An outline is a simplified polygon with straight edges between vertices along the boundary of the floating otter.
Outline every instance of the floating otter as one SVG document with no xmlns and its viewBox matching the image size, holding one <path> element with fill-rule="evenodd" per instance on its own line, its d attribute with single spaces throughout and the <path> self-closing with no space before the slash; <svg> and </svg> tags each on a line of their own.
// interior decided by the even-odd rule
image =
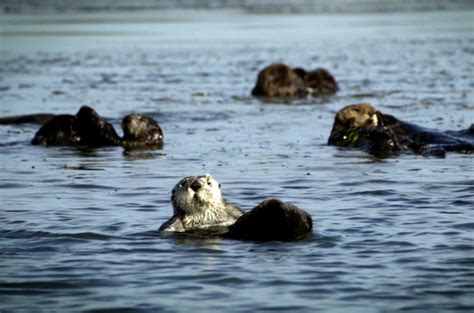
<svg viewBox="0 0 474 313">
<path fill-rule="evenodd" d="M 286 98 L 324 95 L 337 93 L 338 85 L 335 79 L 327 70 L 320 68 L 311 71 L 307 71 L 301 68 L 291 68 L 283 64 L 271 64 L 259 72 L 256 84 L 252 91 L 252 96 L 275 97 L 281 97 Z"/>
<path fill-rule="evenodd" d="M 36 133 L 31 143 L 34 145 L 55 146 L 110 146 L 119 145 L 119 137 L 112 125 L 100 117 L 95 110 L 87 106 L 82 106 L 76 115 L 71 115 L 67 114 L 55 116 L 41 127 Z"/>
<path fill-rule="evenodd" d="M 379 111 L 369 103 L 361 103 L 347 106 L 337 112 L 332 130 L 327 144 L 343 147 L 358 148 L 366 150 L 375 155 L 386 155 L 397 154 L 401 152 L 411 152 L 428 156 L 444 156 L 446 152 L 474 153 L 474 124 L 468 130 L 454 131 L 439 131 L 425 128 L 399 120 L 389 114 L 384 114 Z"/>
<path fill-rule="evenodd" d="M 37 132 L 31 142 L 33 145 L 56 146 L 88 146 L 92 147 L 111 146 L 122 146 L 126 148 L 162 148 L 163 144 L 163 136 L 161 128 L 154 120 L 149 117 L 135 114 L 128 115 L 123 118 L 122 127 L 124 134 L 122 138 L 117 134 L 113 126 L 98 115 L 96 111 L 88 106 L 82 106 L 76 115 L 56 115 L 49 119 Z"/>
<path fill-rule="evenodd" d="M 6 117 L 0 118 L 0 125 L 13 124 L 33 123 L 42 125 L 35 135 L 31 142 L 33 145 L 56 146 L 88 146 L 92 147 L 109 146 L 122 146 L 127 149 L 146 148 L 155 148 L 160 149 L 163 145 L 163 135 L 160 126 L 151 118 L 146 116 L 135 114 L 131 114 L 124 117 L 122 121 L 123 137 L 119 137 L 112 125 L 99 116 L 95 110 L 88 106 L 82 106 L 76 115 L 62 114 L 64 115 L 57 115 L 45 113 Z"/>
<path fill-rule="evenodd" d="M 259 241 L 291 241 L 305 238 L 312 230 L 312 220 L 310 215 L 294 206 L 275 199 L 267 199 L 246 214 L 239 208 L 224 201 L 221 192 L 219 183 L 208 174 L 204 176 L 192 176 L 184 178 L 173 188 L 171 198 L 174 214 L 170 219 L 161 225 L 158 231 L 165 232 L 192 233 L 217 234 L 226 238 Z"/>
<path fill-rule="evenodd" d="M 225 236 L 235 239 L 259 241 L 292 241 L 304 239 L 312 232 L 312 218 L 308 213 L 291 204 L 286 203 L 274 198 L 269 198 L 260 203 L 259 205 L 240 217 L 237 222 L 229 227 L 229 231 Z"/>
<path fill-rule="evenodd" d="M 209 175 L 203 176 L 191 176 L 183 179 L 173 188 L 171 198 L 174 214 L 172 218 L 162 225 L 159 230 L 162 231 L 183 232 L 212 227 L 227 226 L 234 224 L 237 220 L 244 212 L 235 206 L 224 202 L 220 188 L 220 184 Z"/>
<path fill-rule="evenodd" d="M 121 145 L 129 149 L 142 148 L 154 148 L 161 149 L 163 146 L 163 136 L 162 129 L 156 121 L 147 116 L 136 114 L 131 114 L 124 117 L 121 124 L 124 134 L 121 140 Z"/>
</svg>

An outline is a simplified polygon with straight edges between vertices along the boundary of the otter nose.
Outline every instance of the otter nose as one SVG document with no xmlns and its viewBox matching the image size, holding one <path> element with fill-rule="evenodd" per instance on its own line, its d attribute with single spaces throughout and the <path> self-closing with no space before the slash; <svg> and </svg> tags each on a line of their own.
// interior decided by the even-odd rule
<svg viewBox="0 0 474 313">
<path fill-rule="evenodd" d="M 201 188 L 201 183 L 200 185 L 199 181 L 195 180 L 197 181 L 195 181 L 191 184 L 190 188 L 196 192 L 197 190 Z"/>
</svg>

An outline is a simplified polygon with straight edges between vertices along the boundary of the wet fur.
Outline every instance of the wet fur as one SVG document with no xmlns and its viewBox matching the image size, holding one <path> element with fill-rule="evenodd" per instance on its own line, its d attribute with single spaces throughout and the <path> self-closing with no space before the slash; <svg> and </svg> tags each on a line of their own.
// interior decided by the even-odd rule
<svg viewBox="0 0 474 313">
<path fill-rule="evenodd" d="M 390 115 L 382 113 L 370 104 L 365 103 L 346 106 L 337 112 L 331 133 L 328 140 L 328 144 L 343 147 L 364 149 L 375 155 L 384 156 L 388 156 L 402 152 L 410 152 L 423 155 L 443 157 L 446 152 L 474 153 L 474 132 L 470 131 L 473 127 L 468 130 L 454 131 L 440 131 L 426 128 L 402 121 Z"/>
<path fill-rule="evenodd" d="M 166 222 L 160 227 L 160 231 L 184 232 L 199 229 L 205 229 L 211 227 L 232 225 L 244 212 L 237 207 L 224 202 L 220 189 L 220 184 L 207 174 L 203 176 L 190 176 L 183 179 L 173 188 L 171 198 L 174 214 L 172 218 Z M 195 190 L 191 187 L 195 185 L 199 185 L 199 189 Z"/>
<path fill-rule="evenodd" d="M 284 98 L 315 96 L 335 93 L 338 89 L 337 83 L 333 76 L 325 69 L 319 68 L 312 71 L 307 71 L 301 68 L 291 68 L 284 64 L 275 63 L 268 66 L 261 70 L 258 75 L 256 84 L 252 91 L 253 96 Z"/>
<path fill-rule="evenodd" d="M 122 146 L 129 149 L 136 148 L 162 148 L 163 144 L 163 134 L 159 125 L 152 119 L 146 116 L 135 114 L 127 115 L 122 122 L 122 126 L 124 133 L 123 139 L 118 135 L 112 125 L 99 116 L 95 110 L 88 106 L 82 106 L 76 115 L 59 115 L 55 116 L 46 122 L 36 133 L 32 141 L 32 145 L 57 146 L 88 146 L 92 147 L 111 146 Z"/>
<path fill-rule="evenodd" d="M 274 198 L 270 198 L 262 202 L 256 207 L 238 219 L 236 223 L 229 227 L 229 232 L 225 235 L 229 238 L 243 240 L 262 241 L 292 241 L 304 239 L 311 233 L 313 226 L 311 215 L 293 205 L 286 203 Z"/>
<path fill-rule="evenodd" d="M 285 203 L 277 199 L 267 199 L 249 212 L 245 213 L 235 206 L 224 202 L 220 189 L 220 184 L 207 174 L 203 176 L 192 176 L 184 178 L 173 188 L 171 198 L 174 214 L 169 220 L 162 224 L 159 230 L 166 233 L 190 233 L 194 235 L 197 233 L 206 236 L 218 235 L 227 238 L 234 239 L 260 241 L 291 241 L 306 238 L 312 231 L 312 220 L 309 214 L 293 205 Z"/>
<path fill-rule="evenodd" d="M 157 122 L 151 118 L 146 116 L 136 114 L 132 114 L 124 117 L 122 121 L 122 127 L 124 134 L 123 138 L 121 140 L 121 145 L 127 148 L 139 148 L 143 147 L 152 148 L 161 148 L 163 145 L 163 133 L 161 128 Z"/>
</svg>

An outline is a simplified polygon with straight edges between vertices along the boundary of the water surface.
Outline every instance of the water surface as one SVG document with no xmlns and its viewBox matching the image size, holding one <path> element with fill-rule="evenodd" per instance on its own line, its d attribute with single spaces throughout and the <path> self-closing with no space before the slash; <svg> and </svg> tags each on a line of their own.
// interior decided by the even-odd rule
<svg viewBox="0 0 474 313">
<path fill-rule="evenodd" d="M 0 126 L 0 311 L 5 312 L 121 311 L 125 312 L 226 311 L 320 311 L 329 312 L 446 311 L 471 312 L 474 308 L 474 188 L 473 159 L 471 155 L 450 154 L 444 159 L 408 155 L 380 160 L 363 153 L 326 146 L 335 112 L 346 104 L 369 101 L 382 111 L 424 126 L 443 129 L 468 128 L 474 121 L 474 36 L 471 11 L 362 14 L 261 14 L 239 10 L 168 11 L 1 15 L 0 116 L 38 112 L 75 113 L 83 103 L 90 105 L 119 128 L 121 116 L 135 111 L 153 116 L 165 130 L 164 150 L 126 153 L 120 148 L 84 149 L 29 146 L 37 125 Z M 270 195 L 304 208 L 313 216 L 315 229 L 313 237 L 297 243 L 262 243 L 163 237 L 155 231 L 172 213 L 169 198 L 172 187 L 184 176 L 209 173 L 222 183 L 225 199 L 248 210 Z M 267 103 L 249 96 L 259 69 L 273 61 L 311 68 L 322 66 L 332 71 L 342 90 L 332 98 Z"/>
</svg>

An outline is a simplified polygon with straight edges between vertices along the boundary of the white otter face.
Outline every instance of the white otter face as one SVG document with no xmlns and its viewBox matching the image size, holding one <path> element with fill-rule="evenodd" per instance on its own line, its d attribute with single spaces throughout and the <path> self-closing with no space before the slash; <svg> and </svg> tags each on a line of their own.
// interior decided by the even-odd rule
<svg viewBox="0 0 474 313">
<path fill-rule="evenodd" d="M 204 212 L 210 208 L 216 208 L 224 205 L 219 183 L 208 174 L 204 176 L 190 176 L 183 179 L 173 188 L 171 199 L 175 213 L 182 213 L 187 214 L 200 213 Z"/>
<path fill-rule="evenodd" d="M 379 125 L 379 119 L 377 115 L 377 110 L 371 105 L 367 103 L 363 103 L 361 104 L 349 105 L 339 111 L 336 116 L 336 120 L 342 124 L 347 124 L 351 127 L 357 128 L 364 127 L 374 127 Z"/>
</svg>

